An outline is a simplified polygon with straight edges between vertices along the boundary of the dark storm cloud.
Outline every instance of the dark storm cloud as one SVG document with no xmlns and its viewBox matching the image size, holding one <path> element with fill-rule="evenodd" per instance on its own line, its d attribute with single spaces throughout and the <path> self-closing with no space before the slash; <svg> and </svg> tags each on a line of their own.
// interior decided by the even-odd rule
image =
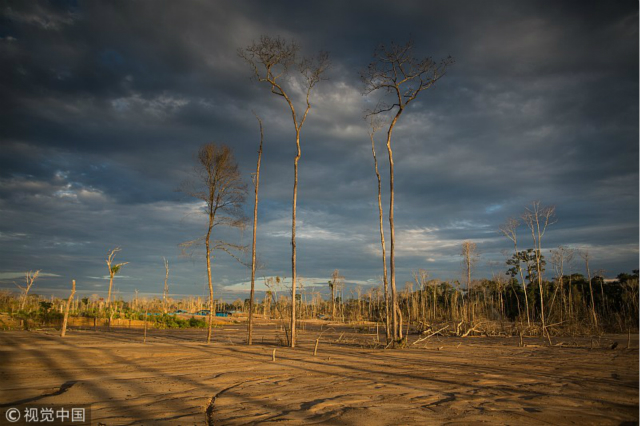
<svg viewBox="0 0 640 426">
<path fill-rule="evenodd" d="M 478 243 L 482 256 L 478 277 L 494 271 L 487 261 L 502 261 L 510 243 L 495 231 L 508 216 L 518 217 L 533 199 L 557 206 L 558 221 L 545 235 L 547 248 L 561 244 L 589 248 L 610 276 L 638 267 L 638 7 L 636 2 L 401 2 L 392 8 L 385 2 L 192 2 L 63 2 L 4 2 L 0 24 L 0 94 L 2 98 L 0 172 L 0 280 L 17 271 L 40 268 L 56 276 L 43 277 L 43 287 L 64 288 L 73 277 L 90 293 L 103 292 L 106 249 L 122 246 L 121 259 L 130 261 L 117 285 L 124 296 L 135 291 L 158 292 L 163 279 L 162 256 L 170 258 L 172 293 L 201 294 L 205 275 L 199 251 L 191 260 L 179 257 L 178 243 L 199 237 L 204 223 L 194 202 L 175 190 L 190 173 L 197 147 L 210 141 L 232 145 L 245 176 L 254 170 L 259 131 L 252 110 L 264 118 L 265 144 L 261 180 L 259 254 L 265 266 L 260 275 L 290 275 L 290 207 L 295 149 L 291 119 L 285 103 L 251 78 L 250 68 L 236 54 L 263 33 L 297 40 L 305 54 L 329 50 L 333 67 L 312 96 L 313 108 L 303 129 L 298 221 L 299 272 L 313 282 L 322 283 L 335 267 L 354 282 L 377 282 L 380 270 L 375 178 L 364 112 L 379 95 L 363 97 L 358 71 L 366 67 L 377 44 L 414 40 L 417 54 L 439 59 L 451 55 L 457 60 L 446 76 L 405 111 L 394 133 L 398 283 L 411 279 L 411 271 L 424 267 L 440 278 L 459 278 L 459 246 L 467 238 Z M 221 253 L 214 260 L 215 289 L 232 298 L 249 271 Z M 389 180 L 382 131 L 376 136 L 385 199 Z M 248 242 L 249 230 L 242 235 L 226 234 L 226 238 Z"/>
</svg>

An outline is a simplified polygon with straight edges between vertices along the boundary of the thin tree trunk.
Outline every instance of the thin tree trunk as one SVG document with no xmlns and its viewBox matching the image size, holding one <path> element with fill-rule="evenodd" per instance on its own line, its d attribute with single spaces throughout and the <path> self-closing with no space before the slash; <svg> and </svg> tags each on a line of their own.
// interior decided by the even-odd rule
<svg viewBox="0 0 640 426">
<path fill-rule="evenodd" d="M 378 198 L 379 220 L 379 224 L 381 244 L 383 267 L 383 281 L 385 300 L 385 325 L 387 344 L 391 338 L 390 327 L 390 318 L 388 294 L 388 279 L 386 255 L 386 250 L 384 233 L 383 222 L 383 213 L 381 195 L 381 178 L 379 173 L 374 141 L 374 134 L 371 133 L 372 152 L 374 160 L 375 171 L 378 184 Z"/>
<path fill-rule="evenodd" d="M 542 324 L 543 334 L 548 333 L 546 329 L 545 319 L 544 302 L 544 295 L 542 279 L 542 274 L 540 262 L 541 260 L 541 251 L 540 249 L 541 245 L 540 240 L 539 225 L 538 227 L 538 246 L 536 250 L 536 265 L 538 276 L 538 280 L 540 296 L 541 310 L 541 316 L 540 314 Z"/>
<path fill-rule="evenodd" d="M 256 243 L 257 223 L 258 201 L 259 181 L 261 160 L 263 140 L 263 129 L 262 122 L 259 117 L 255 116 L 258 120 L 260 128 L 260 142 L 255 179 L 255 195 L 254 208 L 253 229 L 252 252 L 251 288 L 250 293 L 248 323 L 248 345 L 252 345 L 253 321 L 253 311 L 255 288 L 256 256 Z"/>
<path fill-rule="evenodd" d="M 393 153 L 391 147 L 391 137 L 393 129 L 403 109 L 400 108 L 391 123 L 388 131 L 386 144 L 389 158 L 390 176 L 390 199 L 389 212 L 390 234 L 390 270 L 392 302 L 393 340 L 399 340 L 398 325 L 398 305 L 395 276 L 395 236 L 394 213 L 394 198 L 395 194 L 394 189 L 394 170 Z"/>
<path fill-rule="evenodd" d="M 206 256 L 207 274 L 209 290 L 209 316 L 207 336 L 207 344 L 209 344 L 211 340 L 212 330 L 214 311 L 213 290 L 211 272 L 210 246 L 209 238 L 210 236 L 211 228 L 210 228 L 205 241 L 206 247 Z"/>
<path fill-rule="evenodd" d="M 335 286 L 336 284 L 334 279 L 334 281 L 331 288 L 331 299 L 332 309 L 332 313 L 331 318 L 332 316 L 332 321 L 335 321 L 336 317 L 335 311 L 336 313 L 335 304 Z"/>
<path fill-rule="evenodd" d="M 592 311 L 593 321 L 595 328 L 598 328 L 598 322 L 596 313 L 595 308 L 593 293 L 592 280 L 590 272 L 588 256 L 588 254 L 587 253 L 587 258 L 585 258 L 586 267 L 587 271 L 590 291 L 590 295 L 591 305 Z"/>
<path fill-rule="evenodd" d="M 163 293 L 163 311 L 166 315 L 167 311 L 167 307 L 168 289 L 169 264 L 166 258 L 163 258 L 164 262 L 165 270 L 165 277 Z"/>
<path fill-rule="evenodd" d="M 111 296 L 112 292 L 112 286 L 114 275 L 111 271 L 110 274 L 110 280 L 109 284 L 108 295 L 106 303 L 106 306 L 109 307 L 110 305 Z"/>
<path fill-rule="evenodd" d="M 298 162 L 301 156 L 300 141 L 300 132 L 299 128 L 296 128 L 296 141 L 297 151 L 294 163 L 294 182 L 292 208 L 292 287 L 292 298 L 291 331 L 291 347 L 294 348 L 296 339 L 296 283 L 296 238 L 295 240 L 296 222 L 297 196 L 298 176 Z"/>
<path fill-rule="evenodd" d="M 63 322 L 61 330 L 61 337 L 65 337 L 70 307 L 74 297 L 76 284 L 75 280 L 72 280 L 72 290 L 70 295 L 67 301 L 65 311 Z"/>
</svg>

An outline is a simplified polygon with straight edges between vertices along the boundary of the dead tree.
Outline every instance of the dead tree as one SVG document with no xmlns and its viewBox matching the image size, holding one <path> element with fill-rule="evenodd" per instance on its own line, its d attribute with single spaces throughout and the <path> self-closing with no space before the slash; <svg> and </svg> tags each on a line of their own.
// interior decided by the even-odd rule
<svg viewBox="0 0 640 426">
<path fill-rule="evenodd" d="M 546 330 L 544 304 L 543 278 L 542 277 L 542 251 L 541 240 L 545 233 L 548 226 L 555 223 L 555 206 L 545 207 L 541 206 L 539 201 L 533 201 L 531 208 L 526 208 L 525 212 L 521 217 L 531 232 L 533 242 L 537 275 L 537 279 L 539 287 L 540 296 L 542 331 L 548 335 L 548 330 Z"/>
<path fill-rule="evenodd" d="M 255 42 L 246 48 L 238 51 L 239 56 L 245 60 L 252 68 L 256 79 L 270 86 L 272 93 L 285 99 L 291 113 L 295 131 L 296 155 L 294 161 L 294 180 L 292 206 L 292 304 L 291 327 L 291 348 L 295 347 L 296 331 L 296 280 L 297 276 L 296 263 L 296 219 L 298 176 L 298 165 L 301 155 L 300 137 L 302 128 L 311 109 L 310 94 L 315 85 L 323 79 L 323 75 L 329 66 L 328 56 L 327 52 L 321 52 L 316 58 L 302 57 L 298 56 L 299 47 L 293 42 L 289 43 L 279 37 L 262 36 L 259 42 Z M 304 95 L 303 113 L 299 116 L 290 94 L 297 90 L 297 85 L 285 89 L 283 82 L 292 67 L 297 67 L 303 80 L 302 84 Z"/>
<path fill-rule="evenodd" d="M 271 290 L 265 291 L 265 295 L 263 301 L 263 310 L 264 308 L 263 314 L 265 318 L 270 318 L 271 306 L 272 293 Z"/>
<path fill-rule="evenodd" d="M 109 282 L 108 295 L 106 303 L 107 307 L 110 306 L 112 290 L 113 280 L 115 276 L 120 271 L 121 267 L 129 263 L 130 262 L 125 262 L 117 264 L 113 263 L 116 253 L 122 250 L 118 246 L 117 248 L 110 250 L 107 257 L 106 262 L 108 266 L 109 276 Z"/>
<path fill-rule="evenodd" d="M 463 267 L 465 275 L 466 281 L 466 286 L 467 298 L 469 298 L 470 294 L 471 277 L 473 268 L 477 262 L 479 256 L 477 250 L 477 244 L 469 241 L 463 241 L 460 254 L 463 258 Z"/>
<path fill-rule="evenodd" d="M 256 258 L 256 241 L 257 225 L 259 182 L 262 151 L 263 143 L 263 127 L 261 119 L 256 114 L 256 119 L 258 120 L 260 131 L 260 141 L 256 171 L 254 178 L 254 188 L 255 194 L 253 218 L 253 228 L 252 251 L 251 276 L 251 283 L 248 320 L 248 339 L 247 341 L 248 345 L 252 345 L 253 319 L 253 311 L 255 288 Z"/>
<path fill-rule="evenodd" d="M 592 314 L 593 324 L 596 329 L 598 328 L 598 321 L 596 313 L 593 293 L 594 293 L 592 284 L 592 280 L 589 263 L 590 259 L 590 254 L 588 249 L 579 250 L 579 254 L 585 262 L 585 265 L 589 284 L 590 294 L 591 308 Z"/>
<path fill-rule="evenodd" d="M 378 207 L 379 223 L 381 246 L 383 269 L 383 280 L 385 309 L 385 322 L 386 340 L 388 344 L 391 338 L 389 302 L 388 291 L 388 277 L 385 240 L 383 222 L 383 214 L 381 194 L 381 178 L 380 176 L 375 148 L 375 134 L 380 127 L 381 123 L 377 118 L 373 117 L 370 120 L 370 136 L 375 173 L 377 178 L 378 192 Z"/>
<path fill-rule="evenodd" d="M 429 88 L 444 75 L 446 68 L 453 62 L 450 57 L 438 63 L 434 62 L 431 58 L 419 59 L 413 56 L 413 43 L 409 42 L 405 45 L 397 45 L 392 43 L 389 47 L 382 45 L 374 52 L 374 60 L 365 70 L 360 73 L 365 86 L 364 93 L 369 94 L 378 90 L 382 90 L 390 95 L 393 100 L 389 105 L 381 101 L 368 115 L 374 115 L 386 113 L 390 113 L 392 117 L 387 131 L 386 144 L 389 158 L 390 186 L 389 220 L 390 226 L 390 279 L 392 298 L 393 339 L 398 341 L 398 317 L 399 311 L 395 277 L 395 236 L 394 213 L 394 165 L 391 139 L 393 130 L 403 112 L 417 97 L 421 92 Z"/>
<path fill-rule="evenodd" d="M 166 315 L 167 309 L 168 287 L 169 265 L 169 263 L 167 259 L 163 257 L 164 266 L 165 270 L 165 276 L 163 294 L 163 311 Z"/>
<path fill-rule="evenodd" d="M 437 291 L 436 285 L 429 286 L 429 273 L 424 269 L 419 269 L 419 271 L 412 274 L 420 295 L 420 308 L 423 312 L 419 316 L 425 326 L 427 322 L 427 312 L 432 310 L 432 319 L 435 323 L 436 317 Z M 432 307 L 428 307 L 426 294 L 428 287 L 432 287 Z"/>
<path fill-rule="evenodd" d="M 563 321 L 563 310 L 565 310 L 565 306 L 564 275 L 564 271 L 565 265 L 570 264 L 574 256 L 575 250 L 560 245 L 557 250 L 551 250 L 551 260 L 556 274 L 557 284 L 549 311 L 548 316 L 550 319 L 556 297 L 557 292 L 560 291 L 561 306 L 560 313 L 560 321 Z"/>
<path fill-rule="evenodd" d="M 512 241 L 514 245 L 514 254 L 517 255 L 518 253 L 518 248 L 517 229 L 521 223 L 517 219 L 509 218 L 504 224 L 499 227 L 500 232 Z M 527 319 L 527 323 L 530 327 L 530 311 L 527 292 L 527 286 L 526 281 L 524 277 L 524 273 L 522 268 L 518 268 L 520 275 L 524 291 L 525 300 L 525 304 Z"/>
<path fill-rule="evenodd" d="M 15 285 L 21 290 L 22 294 L 22 299 L 20 307 L 20 310 L 23 310 L 26 304 L 28 298 L 28 294 L 39 274 L 40 270 L 34 271 L 36 272 L 31 271 L 25 272 L 25 287 L 20 286 L 16 284 Z"/>
<path fill-rule="evenodd" d="M 67 301 L 66 305 L 65 310 L 62 327 L 61 328 L 61 337 L 65 337 L 70 307 L 74 297 L 76 289 L 76 284 L 75 280 L 72 280 L 72 288 L 71 293 Z"/>
<path fill-rule="evenodd" d="M 340 276 L 338 268 L 332 274 L 332 278 L 329 284 L 331 291 L 331 310 L 332 314 L 331 317 L 335 322 L 336 316 L 336 309 L 335 302 L 336 298 L 335 295 L 338 290 L 344 285 L 344 277 Z"/>
<path fill-rule="evenodd" d="M 213 288 L 211 270 L 211 262 L 215 250 L 223 250 L 236 259 L 235 251 L 245 249 L 241 246 L 220 240 L 211 240 L 214 228 L 221 226 L 243 229 L 245 225 L 245 218 L 242 211 L 242 206 L 245 200 L 247 188 L 243 181 L 236 161 L 229 146 L 210 143 L 201 147 L 198 152 L 194 172 L 195 176 L 194 180 L 185 182 L 181 189 L 185 193 L 205 203 L 203 213 L 207 216 L 208 222 L 205 235 L 192 241 L 185 242 L 180 245 L 184 252 L 204 242 L 209 295 L 209 316 L 207 338 L 207 345 L 211 340 L 213 318 L 215 314 L 214 307 Z"/>
</svg>

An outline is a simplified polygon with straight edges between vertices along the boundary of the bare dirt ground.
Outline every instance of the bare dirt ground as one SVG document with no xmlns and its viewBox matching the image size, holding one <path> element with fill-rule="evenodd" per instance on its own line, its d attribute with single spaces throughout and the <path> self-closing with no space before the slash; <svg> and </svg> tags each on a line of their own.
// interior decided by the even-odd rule
<svg viewBox="0 0 640 426">
<path fill-rule="evenodd" d="M 275 345 L 285 335 L 274 325 L 257 325 L 253 346 L 244 346 L 245 326 L 230 324 L 214 329 L 214 341 L 210 346 L 203 343 L 207 330 L 150 330 L 146 345 L 142 341 L 142 329 L 117 329 L 113 331 L 71 330 L 63 340 L 54 330 L 0 332 L 0 405 L 3 409 L 21 404 L 92 404 L 92 424 L 116 425 L 277 424 L 392 425 L 403 424 L 492 424 L 509 425 L 536 424 L 624 425 L 638 424 L 639 402 L 638 337 L 632 336 L 630 349 L 626 349 L 627 336 L 608 336 L 593 344 L 589 338 L 555 338 L 553 342 L 562 346 L 547 347 L 539 338 L 524 339 L 525 347 L 518 347 L 519 338 L 460 337 L 433 337 L 422 343 L 395 350 L 374 349 L 375 329 L 334 326 L 321 335 L 317 356 L 312 354 L 320 329 L 319 323 L 306 324 L 295 350 Z M 617 341 L 617 349 L 608 348 Z"/>
</svg>

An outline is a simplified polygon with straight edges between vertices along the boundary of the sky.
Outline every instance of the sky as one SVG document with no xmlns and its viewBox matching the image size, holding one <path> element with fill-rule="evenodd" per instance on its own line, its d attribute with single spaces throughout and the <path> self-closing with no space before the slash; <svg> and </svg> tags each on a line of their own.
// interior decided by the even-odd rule
<svg viewBox="0 0 640 426">
<path fill-rule="evenodd" d="M 421 268 L 438 280 L 462 280 L 461 242 L 476 242 L 480 254 L 472 278 L 479 279 L 503 273 L 514 246 L 497 230 L 509 217 L 519 218 L 534 201 L 556 208 L 556 219 L 541 240 L 545 254 L 561 245 L 590 251 L 590 268 L 609 277 L 638 268 L 639 218 L 638 1 L 525 1 L 385 1 L 243 2 L 209 1 L 20 2 L 4 0 L 0 7 L 0 262 L 0 288 L 16 291 L 28 270 L 42 270 L 32 292 L 65 296 L 75 278 L 79 295 L 105 296 L 108 284 L 106 258 L 110 249 L 120 247 L 115 262 L 127 262 L 114 282 L 118 297 L 131 298 L 135 291 L 150 297 L 161 294 L 165 275 L 163 257 L 169 261 L 169 291 L 174 298 L 207 294 L 204 249 L 183 256 L 178 245 L 206 234 L 206 219 L 198 202 L 177 190 L 193 174 L 197 149 L 209 142 L 231 146 L 249 188 L 256 165 L 260 132 L 253 111 L 264 121 L 257 250 L 261 265 L 256 286 L 260 299 L 266 277 L 291 277 L 291 207 L 295 145 L 293 121 L 285 101 L 256 80 L 237 52 L 265 35 L 296 41 L 303 57 L 327 50 L 332 65 L 311 94 L 311 109 L 302 130 L 297 219 L 298 272 L 304 292 L 327 292 L 331 273 L 337 268 L 347 283 L 345 298 L 358 286 L 366 290 L 381 283 L 382 265 L 378 223 L 377 188 L 365 111 L 385 96 L 382 92 L 365 96 L 359 74 L 372 60 L 377 45 L 413 41 L 416 58 L 455 59 L 445 75 L 404 111 L 392 135 L 395 169 L 396 280 L 400 289 Z M 223 252 L 214 253 L 212 270 L 215 296 L 229 301 L 248 297 L 249 269 Z M 388 244 L 389 164 L 382 136 L 376 141 Z M 250 246 L 251 226 L 244 231 L 220 229 L 214 238 Z M 303 106 L 294 72 L 286 81 L 298 109 Z M 518 230 L 520 248 L 532 247 L 531 236 L 523 225 Z M 584 274 L 584 263 L 577 255 L 569 268 Z M 244 210 L 251 218 L 254 196 L 251 191 Z"/>
</svg>

